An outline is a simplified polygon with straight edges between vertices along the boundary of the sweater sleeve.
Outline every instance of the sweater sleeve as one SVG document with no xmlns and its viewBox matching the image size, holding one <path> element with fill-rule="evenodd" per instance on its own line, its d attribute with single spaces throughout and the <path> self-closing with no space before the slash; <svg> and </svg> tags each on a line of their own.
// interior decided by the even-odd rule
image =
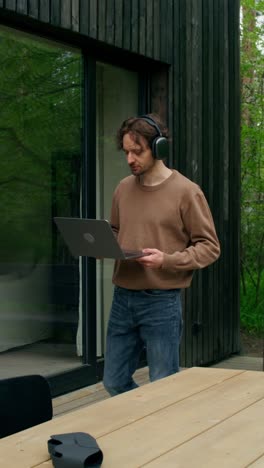
<svg viewBox="0 0 264 468">
<path fill-rule="evenodd" d="M 189 236 L 190 241 L 188 246 L 182 251 L 177 251 L 172 254 L 164 254 L 164 260 L 162 269 L 171 271 L 184 270 L 192 270 L 204 268 L 217 260 L 220 254 L 220 246 L 210 209 L 202 191 L 200 190 L 193 193 L 189 199 L 187 206 L 182 211 L 182 216 L 184 227 Z"/>
</svg>

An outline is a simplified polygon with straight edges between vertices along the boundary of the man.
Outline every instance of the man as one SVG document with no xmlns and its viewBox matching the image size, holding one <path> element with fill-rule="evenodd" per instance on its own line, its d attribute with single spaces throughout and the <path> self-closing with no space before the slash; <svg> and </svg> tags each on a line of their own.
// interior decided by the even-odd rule
<svg viewBox="0 0 264 468">
<path fill-rule="evenodd" d="M 138 387 L 133 378 L 141 351 L 145 346 L 149 370 L 150 380 L 154 381 L 179 371 L 179 348 L 182 331 L 182 319 L 180 290 L 190 286 L 194 270 L 202 268 L 216 261 L 220 254 L 220 248 L 211 213 L 205 198 L 200 188 L 177 171 L 169 169 L 160 158 L 167 152 L 168 138 L 168 131 L 155 114 L 140 117 L 130 118 L 123 123 L 117 134 L 118 148 L 123 149 L 132 174 L 121 181 L 115 191 L 112 204 L 111 224 L 120 244 L 126 249 L 143 250 L 146 255 L 136 259 L 116 261 L 113 276 L 115 287 L 113 301 L 108 325 L 104 377 L 104 386 L 112 396 Z"/>
</svg>

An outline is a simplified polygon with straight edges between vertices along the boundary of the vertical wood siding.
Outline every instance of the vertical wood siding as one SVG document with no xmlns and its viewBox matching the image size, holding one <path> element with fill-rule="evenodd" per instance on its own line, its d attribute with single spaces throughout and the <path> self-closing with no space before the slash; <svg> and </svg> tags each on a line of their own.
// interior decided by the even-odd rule
<svg viewBox="0 0 264 468">
<path fill-rule="evenodd" d="M 240 118 L 239 89 L 239 0 L 4 0 L 0 0 L 0 8 L 12 11 L 64 29 L 74 31 L 114 46 L 169 64 L 168 83 L 164 83 L 164 75 L 159 82 L 158 74 L 153 78 L 152 87 L 159 90 L 152 100 L 154 109 L 158 107 L 160 101 L 162 114 L 166 100 L 164 89 L 168 92 L 167 118 L 173 139 L 172 162 L 173 166 L 199 184 L 205 193 L 212 211 L 222 247 L 222 254 L 219 261 L 205 270 L 196 273 L 191 287 L 184 293 L 185 315 L 185 332 L 181 346 L 182 365 L 188 366 L 209 364 L 239 350 L 239 232 L 240 166 L 239 124 Z"/>
</svg>

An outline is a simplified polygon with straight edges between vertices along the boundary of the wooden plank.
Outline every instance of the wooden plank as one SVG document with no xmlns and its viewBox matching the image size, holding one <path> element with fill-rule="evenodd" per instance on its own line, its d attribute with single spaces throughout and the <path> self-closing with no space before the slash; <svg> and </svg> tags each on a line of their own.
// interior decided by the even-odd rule
<svg viewBox="0 0 264 468">
<path fill-rule="evenodd" d="M 39 1 L 37 0 L 29 0 L 28 5 L 28 12 L 29 16 L 34 17 L 32 18 L 38 19 L 39 17 Z"/>
<path fill-rule="evenodd" d="M 217 232 L 218 234 L 220 228 L 219 223 L 220 191 L 221 181 L 219 178 L 219 164 L 221 164 L 219 150 L 219 73 L 218 69 L 219 57 L 219 38 L 218 27 L 219 1 L 215 0 L 213 3 L 213 8 L 212 12 L 213 18 L 213 37 L 212 46 L 214 51 L 213 60 L 213 102 L 214 100 L 213 121 L 214 134 L 213 147 L 214 162 L 213 171 L 213 178 L 214 182 L 213 189 L 213 215 Z M 214 306 L 213 310 L 214 318 L 214 331 L 213 329 L 214 341 L 213 345 L 214 353 L 214 361 L 218 361 L 221 355 L 222 339 L 222 330 L 220 329 L 221 299 L 219 296 L 219 290 L 218 286 L 220 281 L 219 274 L 219 261 L 213 265 L 214 284 L 217 285 L 214 292 Z"/>
<path fill-rule="evenodd" d="M 60 26 L 61 22 L 60 7 L 60 0 L 52 0 L 51 5 L 51 11 L 50 20 L 51 24 L 52 24 L 56 26 Z"/>
<path fill-rule="evenodd" d="M 184 0 L 180 0 L 180 85 L 180 98 L 181 125 L 180 132 L 181 136 L 180 143 L 180 152 L 179 169 L 185 176 L 190 177 L 191 149 L 190 143 L 192 138 L 191 133 L 191 96 L 192 92 L 191 87 L 191 25 L 189 20 L 191 13 L 191 3 Z M 193 342 L 192 327 L 193 323 L 192 294 L 192 289 L 188 288 L 184 291 L 185 297 L 185 324 L 184 328 L 185 340 L 185 356 L 183 365 L 190 368 L 193 364 Z"/>
<path fill-rule="evenodd" d="M 179 466 L 186 467 L 193 466 L 194 455 L 195 453 L 195 468 L 201 468 L 208 467 L 221 468 L 224 466 L 228 468 L 263 467 L 264 456 L 264 433 L 263 429 L 264 407 L 264 398 L 260 401 L 244 409 L 242 409 L 236 414 L 216 423 L 215 427 L 202 433 L 186 443 L 157 460 L 147 465 L 149 467 L 159 467 L 162 459 L 162 466 L 171 467 L 176 467 L 175 462 Z M 255 460 L 259 457 L 262 457 L 256 463 Z"/>
<path fill-rule="evenodd" d="M 40 4 L 39 5 L 39 17 L 40 21 L 47 22 L 51 21 L 50 20 L 50 4 L 49 0 L 41 0 Z"/>
<path fill-rule="evenodd" d="M 223 37 L 224 16 L 223 13 L 223 1 L 217 1 L 217 27 L 215 28 L 218 51 L 218 65 L 215 69 L 217 74 L 217 137 L 217 159 L 215 162 L 215 183 L 216 191 L 218 191 L 217 197 L 218 210 L 217 215 L 217 230 L 219 239 L 224 249 L 224 236 L 223 213 L 223 206 L 224 170 L 223 165 L 224 159 L 224 87 L 224 70 L 225 66 L 224 62 L 223 41 L 219 39 Z M 217 290 L 218 294 L 218 300 L 216 299 L 219 309 L 218 323 L 219 331 L 218 335 L 220 340 L 219 359 L 224 355 L 225 329 L 223 302 L 223 296 L 225 292 L 223 289 L 223 277 L 225 253 L 223 254 L 217 262 L 218 270 L 218 286 Z M 222 190 L 219 192 L 219 186 L 222 186 Z"/>
<path fill-rule="evenodd" d="M 203 173 L 205 178 L 205 172 L 207 175 L 207 181 L 204 185 L 204 189 L 207 188 L 206 194 L 210 209 L 213 214 L 213 192 L 214 180 L 213 176 L 214 158 L 214 137 L 213 114 L 214 110 L 213 87 L 214 52 L 213 47 L 206 47 L 207 44 L 213 44 L 213 3 L 209 0 L 208 0 L 206 4 L 207 9 L 204 13 L 205 17 L 208 12 L 207 33 L 204 39 L 204 57 L 206 52 L 208 57 L 205 64 L 206 68 L 205 72 L 207 77 L 204 86 L 203 93 L 206 97 L 207 105 L 207 119 L 204 125 L 205 130 L 204 139 L 203 152 L 204 156 Z M 208 282 L 203 283 L 208 285 L 208 290 L 211 294 L 206 294 L 207 300 L 207 307 L 206 311 L 207 317 L 208 356 L 205 360 L 206 363 L 214 361 L 215 357 L 214 351 L 215 341 L 215 337 L 214 333 L 215 327 L 215 316 L 214 312 L 215 292 L 217 286 L 214 282 L 214 266 L 206 269 L 208 276 Z"/>
<path fill-rule="evenodd" d="M 231 156 L 229 152 L 229 72 L 228 53 L 229 45 L 228 22 L 228 0 L 224 0 L 221 6 L 223 10 L 222 43 L 223 41 L 223 67 L 224 71 L 223 82 L 223 211 L 222 217 L 223 229 L 223 244 L 222 248 L 223 264 L 222 286 L 223 320 L 224 335 L 223 338 L 223 350 L 224 356 L 228 355 L 232 346 L 232 315 L 229 310 L 229 305 L 232 301 L 232 295 L 233 291 L 231 286 L 233 282 L 231 274 L 230 261 L 233 257 L 233 253 L 230 247 L 230 239 L 229 226 L 232 230 L 229 210 L 230 188 L 229 173 L 229 160 Z"/>
<path fill-rule="evenodd" d="M 202 172 L 202 81 L 202 0 L 192 0 L 191 5 L 191 16 L 190 20 L 191 24 L 190 45 L 190 53 L 191 57 L 190 62 L 190 69 L 188 72 L 191 76 L 191 122 L 190 149 L 191 155 L 190 176 L 192 180 L 203 187 Z M 196 272 L 191 290 L 192 294 L 193 328 L 193 365 L 201 365 L 203 362 L 202 349 L 203 339 L 203 310 L 202 277 L 201 272 Z"/>
<path fill-rule="evenodd" d="M 186 122 L 186 152 L 185 156 L 186 160 L 185 171 L 185 175 L 191 179 L 192 173 L 192 134 L 192 25 L 190 20 L 192 12 L 192 5 L 191 1 L 186 2 L 186 18 L 185 16 L 186 24 L 186 73 L 184 86 L 185 88 Z"/>
<path fill-rule="evenodd" d="M 53 413 L 55 417 L 62 415 L 75 410 L 81 407 L 86 407 L 89 405 L 95 404 L 106 399 L 110 398 L 110 396 L 103 386 L 102 382 L 93 385 L 82 390 L 75 392 L 76 396 L 74 397 L 69 394 L 53 399 Z M 137 371 L 135 376 L 135 380 L 139 386 L 145 385 L 149 383 L 148 372 L 147 367 L 144 374 L 140 373 L 141 369 Z M 90 388 L 93 388 L 93 391 L 89 391 Z M 59 399 L 65 397 L 65 399 L 61 400 Z M 67 399 L 67 395 L 70 397 Z M 58 402 L 56 401 L 58 398 Z"/>
<path fill-rule="evenodd" d="M 152 0 L 151 1 L 147 1 L 146 6 L 146 55 L 150 57 L 153 57 L 153 39 L 156 32 L 156 30 L 154 33 L 153 24 L 153 4 Z"/>
<path fill-rule="evenodd" d="M 47 461 L 47 441 L 51 434 L 63 432 L 85 431 L 97 438 L 116 430 L 158 411 L 162 408 L 169 408 L 176 403 L 185 401 L 188 397 L 196 394 L 200 395 L 205 392 L 211 387 L 213 389 L 227 381 L 235 381 L 245 372 L 231 370 L 217 369 L 201 369 L 193 368 L 176 375 L 160 380 L 114 398 L 108 399 L 101 402 L 54 419 L 48 422 L 22 432 L 0 441 L 0 463 L 9 460 L 9 466 L 18 466 L 22 468 L 28 468 Z"/>
<path fill-rule="evenodd" d="M 214 55 L 213 47 L 207 46 L 213 42 L 213 18 L 212 11 L 213 3 L 209 0 L 204 0 L 203 8 L 203 78 L 202 95 L 203 99 L 202 103 L 203 111 L 202 142 L 202 147 L 203 159 L 202 163 L 203 183 L 203 189 L 211 210 L 213 207 L 213 160 L 214 162 L 213 145 L 214 132 L 213 123 L 213 111 L 214 107 L 213 96 L 213 53 Z M 203 284 L 207 286 L 207 290 L 211 294 L 203 293 L 204 306 L 203 323 L 203 353 L 204 363 L 212 362 L 214 359 L 213 351 L 214 347 L 214 336 L 212 332 L 214 329 L 214 294 L 213 269 L 210 267 L 203 270 Z"/>
<path fill-rule="evenodd" d="M 5 3 L 5 8 L 8 9 L 12 10 L 16 10 L 16 0 L 6 0 Z"/>
<path fill-rule="evenodd" d="M 202 291 L 205 293 L 203 294 L 199 294 L 198 299 L 198 317 L 197 328 L 198 332 L 197 347 L 197 358 L 198 366 L 201 366 L 205 364 L 203 353 L 204 331 L 204 318 L 205 314 L 204 305 L 204 297 L 206 294 L 208 290 L 208 285 L 203 283 L 203 277 L 202 272 L 200 269 L 197 273 L 198 281 L 197 279 L 198 287 L 198 291 Z"/>
<path fill-rule="evenodd" d="M 123 14 L 123 48 L 130 50 L 131 46 L 131 27 L 132 23 L 131 18 L 132 9 L 131 0 L 126 0 L 124 5 Z"/>
<path fill-rule="evenodd" d="M 217 149 L 215 148 L 217 158 L 214 165 L 215 169 L 214 177 L 215 181 L 215 194 L 214 196 L 216 204 L 217 234 L 224 250 L 224 221 L 223 217 L 224 203 L 224 137 L 224 124 L 225 120 L 224 109 L 224 102 L 225 98 L 224 91 L 224 78 L 225 72 L 223 35 L 224 33 L 224 15 L 223 6 L 224 2 L 218 0 L 215 5 L 215 17 L 217 20 L 215 27 L 215 45 L 217 48 L 218 56 L 217 67 L 215 67 L 215 81 L 217 94 L 215 101 L 216 105 L 215 112 L 215 122 L 217 131 L 216 140 Z M 223 298 L 226 292 L 223 287 L 224 277 L 223 279 L 225 258 L 225 250 L 216 263 L 218 282 L 217 294 L 219 298 L 215 297 L 215 302 L 218 306 L 218 328 L 219 350 L 219 355 L 222 356 L 226 355 L 225 346 L 225 337 L 227 325 L 224 319 L 225 315 Z"/>
<path fill-rule="evenodd" d="M 168 84 L 167 69 L 161 69 L 158 71 L 152 73 L 151 88 L 151 108 L 152 112 L 157 113 L 167 125 L 167 117 L 168 111 L 167 107 L 168 99 Z"/>
<path fill-rule="evenodd" d="M 89 27 L 89 2 L 88 4 L 87 0 L 80 0 L 80 32 L 83 34 L 88 35 Z"/>
<path fill-rule="evenodd" d="M 107 0 L 106 19 L 106 42 L 110 44 L 114 44 L 115 30 L 115 4 L 114 0 Z"/>
<path fill-rule="evenodd" d="M 89 22 L 89 36 L 94 38 L 96 39 L 97 38 L 98 30 L 98 23 L 97 25 L 98 19 L 98 12 L 97 8 L 98 8 L 97 4 L 98 4 L 97 0 L 90 0 Z"/>
<path fill-rule="evenodd" d="M 103 383 L 99 381 L 99 383 L 80 389 L 58 397 L 53 399 L 53 411 L 55 416 L 63 414 L 72 410 L 76 410 L 77 408 L 96 403 L 102 400 L 110 397 L 104 388 Z M 138 385 L 144 385 L 149 383 L 149 371 L 148 366 L 144 368 L 138 369 L 135 373 L 134 378 Z"/>
<path fill-rule="evenodd" d="M 240 311 L 239 307 L 240 301 L 240 276 L 235 273 L 240 271 L 240 257 L 239 253 L 240 249 L 240 83 L 240 66 L 239 43 L 240 39 L 239 34 L 239 18 L 240 4 L 239 0 L 235 0 L 228 3 L 229 51 L 229 116 L 229 140 L 230 166 L 230 218 L 232 221 L 232 228 L 230 233 L 232 254 L 232 266 L 233 270 L 232 285 L 232 289 L 233 293 L 231 302 L 229 306 L 232 313 L 232 352 L 238 351 L 240 347 L 239 337 L 240 315 Z"/>
<path fill-rule="evenodd" d="M 146 0 L 141 0 L 139 3 L 139 53 L 143 55 L 145 55 L 146 51 Z"/>
<path fill-rule="evenodd" d="M 79 32 L 80 24 L 80 19 L 79 4 L 79 0 L 71 0 L 72 2 L 71 12 L 72 16 L 71 22 L 72 24 L 72 30 L 78 32 Z"/>
<path fill-rule="evenodd" d="M 17 0 L 17 3 L 16 8 L 17 12 L 23 14 L 27 14 L 28 12 L 28 1 L 26 0 Z"/>
<path fill-rule="evenodd" d="M 61 6 L 61 15 L 60 13 L 61 19 L 61 26 L 68 29 L 71 29 L 71 0 L 63 0 L 61 3 L 60 8 Z"/>
<path fill-rule="evenodd" d="M 170 63 L 171 64 L 173 63 L 173 59 L 174 51 L 173 52 L 174 44 L 173 45 L 174 38 L 174 26 L 173 22 L 174 16 L 174 7 L 175 3 L 174 0 L 168 0 L 167 19 L 167 53 L 166 62 Z"/>
<path fill-rule="evenodd" d="M 187 111 L 186 106 L 186 69 L 187 71 L 186 61 L 186 4 L 185 0 L 179 0 L 179 7 L 178 11 L 179 17 L 179 48 L 178 52 L 179 68 L 179 75 L 177 76 L 179 84 L 179 110 L 180 114 L 179 131 L 179 148 L 177 162 L 177 167 L 181 173 L 186 174 L 186 144 L 187 137 L 186 128 L 186 115 Z"/>
<path fill-rule="evenodd" d="M 234 211 L 234 202 L 240 196 L 236 189 L 237 187 L 236 177 L 233 176 L 236 174 L 236 168 L 239 163 L 235 157 L 236 151 L 233 145 L 234 139 L 235 117 L 236 113 L 233 107 L 235 91 L 233 87 L 236 82 L 234 78 L 236 76 L 235 63 L 233 55 L 233 48 L 234 44 L 233 39 L 234 35 L 233 10 L 229 1 L 228 8 L 228 23 L 229 45 L 228 56 L 229 78 L 229 106 L 228 110 L 229 114 L 228 124 L 229 138 L 229 176 L 229 222 L 228 231 L 229 237 L 228 252 L 232 261 L 229 262 L 229 277 L 231 280 L 229 287 L 229 309 L 231 306 L 232 314 L 230 314 L 231 326 L 231 352 L 235 351 L 234 346 L 234 338 L 236 335 L 236 318 L 237 314 L 235 311 L 239 310 L 238 304 L 235 304 L 236 293 L 235 295 L 236 288 L 235 284 L 238 271 L 240 272 L 240 254 L 237 250 L 236 243 L 236 237 L 235 230 L 240 231 L 240 227 L 236 224 L 237 215 Z M 237 256 L 238 261 L 234 260 Z M 232 11 L 229 10 L 231 6 Z M 230 233 L 231 226 L 232 228 Z"/>
<path fill-rule="evenodd" d="M 248 399 L 248 392 L 251 376 L 242 382 L 243 388 L 239 392 L 237 383 L 226 382 L 217 389 L 211 389 L 197 396 L 194 400 L 190 399 L 160 411 L 99 439 L 99 443 L 106 456 L 112 452 L 112 447 L 119 447 L 119 454 L 113 457 L 113 461 L 108 459 L 109 468 L 116 466 L 115 462 L 127 468 L 149 464 L 151 460 L 159 457 L 156 461 L 156 466 L 167 466 L 167 456 L 163 455 L 174 447 L 184 444 L 175 451 L 175 455 L 172 459 L 174 466 L 192 467 L 195 454 L 195 467 L 215 466 L 219 468 L 224 465 L 234 468 L 240 468 L 245 465 L 245 461 L 251 462 L 253 457 L 263 453 L 264 431 L 263 432 L 264 400 L 256 404 L 252 408 L 251 403 L 263 395 L 263 389 L 264 377 L 258 381 L 256 392 L 253 397 Z M 179 456 L 182 450 L 186 454 L 187 462 Z M 217 445 L 217 453 L 212 449 Z M 241 411 L 241 413 L 232 418 L 236 413 Z M 226 450 L 230 455 L 226 458 Z M 224 423 L 219 427 L 220 420 Z M 229 458 L 232 463 L 227 464 Z M 207 432 L 199 436 L 203 431 Z M 220 395 L 223 390 L 224 396 Z M 254 420 L 256 422 L 254 430 Z M 145 434 L 149 434 L 146 439 Z M 194 437 L 194 441 L 189 441 Z"/>
<path fill-rule="evenodd" d="M 139 46 L 139 18 L 138 1 L 136 0 L 131 0 L 132 4 L 131 15 L 131 50 L 134 52 L 138 52 Z"/>
<path fill-rule="evenodd" d="M 172 68 L 173 74 L 172 78 L 173 82 L 172 87 L 172 91 L 169 95 L 169 107 L 172 118 L 173 123 L 171 127 L 171 136 L 173 135 L 172 145 L 173 147 L 172 153 L 173 161 L 173 167 L 178 167 L 176 157 L 179 158 L 180 146 L 179 144 L 180 140 L 180 73 L 180 59 L 179 55 L 180 47 L 180 12 L 179 10 L 180 6 L 180 2 L 174 2 L 173 21 L 174 32 L 173 39 L 173 66 Z"/>
<path fill-rule="evenodd" d="M 100 2 L 98 2 L 98 39 L 102 41 L 106 40 L 105 39 L 106 29 L 106 0 L 100 0 Z"/>
<path fill-rule="evenodd" d="M 160 50 L 160 19 L 161 21 L 160 14 L 160 1 L 158 0 L 153 0 L 153 57 L 158 60 L 159 60 L 161 55 Z"/>
<path fill-rule="evenodd" d="M 168 2 L 162 1 L 161 0 L 160 9 L 160 19 L 159 30 L 155 32 L 160 35 L 160 58 L 161 60 L 166 62 L 167 60 L 168 48 L 168 36 L 170 33 L 170 31 L 168 31 Z"/>
<path fill-rule="evenodd" d="M 203 365 L 202 345 L 203 341 L 203 312 L 202 308 L 203 304 L 203 295 L 201 294 L 202 288 L 202 284 L 201 271 L 197 271 L 193 279 L 193 284 L 191 290 L 191 297 L 192 319 L 192 364 L 198 366 Z M 200 291 L 198 295 L 196 291 Z"/>
<path fill-rule="evenodd" d="M 66 394 L 60 396 L 53 399 L 53 409 L 57 412 L 55 413 L 59 412 L 59 408 L 64 406 L 65 404 L 69 404 L 73 403 L 77 400 L 81 400 L 88 397 L 93 394 L 96 393 L 102 389 L 102 382 L 95 384 Z M 77 405 L 78 407 L 78 402 Z"/>
<path fill-rule="evenodd" d="M 260 457 L 260 458 L 249 465 L 250 468 L 263 468 L 264 464 L 264 455 Z"/>
<path fill-rule="evenodd" d="M 191 144 L 192 163 L 191 172 L 191 176 L 193 181 L 202 185 L 202 142 L 201 138 L 202 134 L 202 0 L 192 0 L 191 19 L 192 28 L 190 42 L 191 40 L 191 70 L 190 70 L 192 82 L 192 101 Z"/>
<path fill-rule="evenodd" d="M 102 384 L 101 387 L 99 387 L 97 391 L 82 397 L 83 398 L 78 398 L 78 400 L 73 400 L 58 406 L 54 409 L 54 416 L 58 417 L 59 416 L 66 414 L 72 411 L 76 411 L 76 409 L 83 408 L 87 407 L 87 406 L 96 404 L 106 399 L 110 398 L 109 394 L 107 392 L 104 388 Z"/>
<path fill-rule="evenodd" d="M 123 467 L 130 468 L 147 464 L 155 460 L 156 466 L 167 466 L 167 459 L 174 449 L 173 463 L 177 462 L 181 466 L 193 466 L 185 462 L 186 458 L 190 463 L 195 453 L 195 466 L 202 468 L 206 466 L 241 468 L 245 461 L 251 462 L 253 457 L 263 454 L 264 431 L 262 430 L 264 411 L 264 375 L 260 373 L 255 374 L 251 372 L 235 377 L 188 398 L 156 411 L 135 421 L 133 417 L 122 428 L 97 436 L 97 441 L 103 452 L 109 468 Z M 97 414 L 98 421 L 96 425 L 102 424 L 101 410 Z M 114 418 L 114 414 L 108 404 L 108 415 Z M 183 460 L 179 457 L 184 453 Z M 227 465 L 229 458 L 232 462 Z"/>
<path fill-rule="evenodd" d="M 123 13 L 124 15 L 123 8 L 123 0 L 115 0 L 114 22 L 115 34 L 115 38 L 114 42 L 117 47 L 122 47 L 123 43 Z"/>
</svg>

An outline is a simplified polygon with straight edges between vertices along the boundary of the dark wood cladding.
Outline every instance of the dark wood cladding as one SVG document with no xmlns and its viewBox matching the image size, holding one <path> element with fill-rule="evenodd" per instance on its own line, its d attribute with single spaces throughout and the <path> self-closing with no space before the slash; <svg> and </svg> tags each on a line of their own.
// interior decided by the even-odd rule
<svg viewBox="0 0 264 468">
<path fill-rule="evenodd" d="M 239 132 L 240 122 L 239 99 L 239 2 L 235 0 L 181 0 L 178 5 L 175 14 L 175 23 L 174 35 L 175 41 L 173 74 L 174 96 L 177 107 L 172 110 L 172 119 L 174 123 L 175 153 L 175 166 L 203 188 L 213 213 L 217 231 L 221 242 L 222 254 L 218 262 L 206 269 L 196 273 L 192 287 L 185 292 L 185 337 L 182 350 L 182 358 L 186 366 L 209 364 L 239 350 L 239 238 L 240 224 L 239 211 L 240 189 L 240 167 Z"/>
<path fill-rule="evenodd" d="M 0 0 L 0 6 L 8 10 L 29 16 L 37 20 L 48 23 L 53 26 L 59 27 L 74 31 L 114 46 L 165 62 L 171 63 L 173 30 L 173 14 L 174 0 L 148 0 L 33 0 Z"/>
<path fill-rule="evenodd" d="M 182 366 L 205 365 L 223 358 L 239 350 L 239 236 L 240 162 L 239 47 L 239 0 L 0 0 L 0 11 L 13 12 L 35 19 L 64 31 L 72 31 L 80 34 L 80 38 L 89 37 L 103 46 L 109 45 L 116 54 L 126 51 L 129 61 L 129 52 L 133 52 L 133 62 L 137 64 L 136 54 L 156 60 L 157 67 L 153 73 L 149 70 L 151 89 L 150 101 L 153 110 L 160 112 L 167 119 L 173 140 L 170 164 L 199 184 L 205 193 L 213 214 L 222 249 L 221 259 L 209 268 L 195 273 L 192 287 L 183 294 L 185 314 L 185 331 L 181 346 Z"/>
</svg>

